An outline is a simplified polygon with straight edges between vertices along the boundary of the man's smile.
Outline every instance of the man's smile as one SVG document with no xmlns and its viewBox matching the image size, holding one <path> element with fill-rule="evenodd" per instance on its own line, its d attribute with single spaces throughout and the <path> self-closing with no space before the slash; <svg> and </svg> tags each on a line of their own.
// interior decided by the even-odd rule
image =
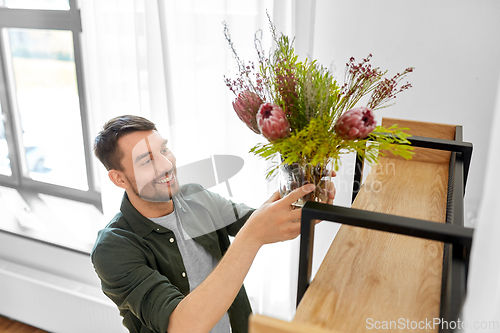
<svg viewBox="0 0 500 333">
<path fill-rule="evenodd" d="M 173 171 L 165 176 L 154 182 L 156 184 L 163 185 L 165 184 L 171 186 L 175 181 L 175 177 Z"/>
</svg>

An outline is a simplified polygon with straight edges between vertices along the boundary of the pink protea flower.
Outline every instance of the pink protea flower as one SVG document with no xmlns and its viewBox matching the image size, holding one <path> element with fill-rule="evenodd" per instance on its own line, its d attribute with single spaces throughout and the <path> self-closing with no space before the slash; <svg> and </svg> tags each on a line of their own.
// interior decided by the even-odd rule
<svg viewBox="0 0 500 333">
<path fill-rule="evenodd" d="M 241 92 L 236 99 L 232 104 L 234 109 L 241 120 L 253 131 L 258 134 L 261 133 L 258 126 L 256 119 L 256 115 L 259 110 L 260 105 L 264 102 L 262 100 L 256 93 L 246 90 Z"/>
<path fill-rule="evenodd" d="M 362 106 L 353 108 L 345 112 L 337 121 L 335 125 L 335 131 L 344 139 L 352 140 L 359 139 L 363 139 L 367 137 L 376 127 L 376 123 L 374 118 L 374 114 L 373 110 L 367 107 Z"/>
<path fill-rule="evenodd" d="M 285 114 L 283 110 L 278 105 L 271 103 L 266 103 L 261 105 L 256 117 L 259 128 L 262 134 L 270 141 L 274 141 L 278 139 L 283 138 L 288 136 L 290 132 L 290 127 Z"/>
</svg>

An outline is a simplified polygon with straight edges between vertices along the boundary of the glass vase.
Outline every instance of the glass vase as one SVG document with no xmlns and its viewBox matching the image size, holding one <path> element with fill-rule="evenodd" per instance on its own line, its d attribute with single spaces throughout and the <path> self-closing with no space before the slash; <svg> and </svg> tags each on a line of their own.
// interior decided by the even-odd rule
<svg viewBox="0 0 500 333">
<path fill-rule="evenodd" d="M 305 195 L 296 201 L 292 206 L 299 208 L 303 206 L 307 201 L 326 202 L 328 197 L 327 184 L 331 177 L 331 173 L 328 169 L 328 163 L 313 165 L 307 162 L 297 163 L 290 164 L 282 164 L 279 168 L 279 186 L 280 196 L 283 197 L 287 195 L 294 190 L 306 184 L 314 184 L 316 187 L 314 191 Z"/>
</svg>

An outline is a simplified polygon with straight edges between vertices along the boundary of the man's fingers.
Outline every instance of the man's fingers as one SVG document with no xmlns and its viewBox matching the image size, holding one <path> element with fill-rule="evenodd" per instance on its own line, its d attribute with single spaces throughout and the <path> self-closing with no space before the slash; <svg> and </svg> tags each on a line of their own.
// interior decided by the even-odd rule
<svg viewBox="0 0 500 333">
<path fill-rule="evenodd" d="M 330 182 L 327 183 L 326 189 L 328 196 L 328 203 L 333 202 L 333 199 L 335 199 L 336 191 L 336 189 L 334 183 L 330 181 Z"/>
<path fill-rule="evenodd" d="M 305 195 L 311 192 L 315 189 L 315 185 L 313 184 L 307 184 L 291 192 L 285 197 L 281 200 L 285 205 L 290 205 L 292 204 Z"/>
<path fill-rule="evenodd" d="M 271 203 L 276 201 L 280 199 L 280 196 L 279 191 L 277 191 L 272 194 L 272 196 L 264 203 Z"/>
</svg>

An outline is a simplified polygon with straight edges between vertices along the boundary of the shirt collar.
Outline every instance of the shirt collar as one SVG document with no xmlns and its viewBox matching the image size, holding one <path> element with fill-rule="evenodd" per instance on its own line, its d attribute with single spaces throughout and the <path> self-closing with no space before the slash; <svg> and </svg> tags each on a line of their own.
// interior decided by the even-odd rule
<svg viewBox="0 0 500 333">
<path fill-rule="evenodd" d="M 131 203 L 126 192 L 125 191 L 122 201 L 120 210 L 135 233 L 143 238 L 154 230 L 158 232 L 165 232 L 168 230 L 160 226 L 141 214 Z M 175 208 L 178 213 L 186 213 L 185 205 L 186 207 L 187 203 L 183 200 L 185 199 L 181 191 L 178 195 L 174 196 L 174 202 Z"/>
<path fill-rule="evenodd" d="M 185 206 L 187 205 L 184 199 L 182 192 L 181 192 L 177 195 L 175 195 L 173 199 L 175 207 L 178 211 L 180 213 L 186 213 L 186 211 Z"/>
<path fill-rule="evenodd" d="M 150 233 L 154 228 L 153 222 L 151 221 L 140 213 L 137 210 L 131 203 L 126 192 L 125 192 L 123 197 L 121 206 L 120 210 L 123 215 L 134 232 L 139 236 L 144 237 Z"/>
</svg>

